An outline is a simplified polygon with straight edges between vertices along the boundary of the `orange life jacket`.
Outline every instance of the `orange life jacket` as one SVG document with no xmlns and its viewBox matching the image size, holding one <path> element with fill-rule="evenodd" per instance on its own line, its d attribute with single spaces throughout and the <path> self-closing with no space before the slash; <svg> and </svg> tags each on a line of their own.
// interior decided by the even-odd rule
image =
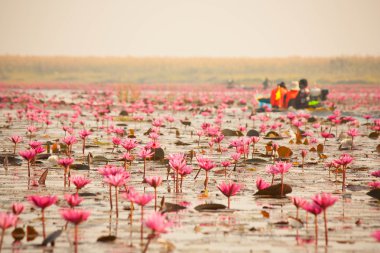
<svg viewBox="0 0 380 253">
<path fill-rule="evenodd" d="M 281 87 L 277 87 L 271 91 L 271 93 L 270 102 L 272 106 L 277 106 L 275 107 L 283 108 L 284 106 L 284 96 L 287 92 L 287 90 Z"/>
<path fill-rule="evenodd" d="M 289 101 L 296 98 L 298 94 L 298 90 L 291 90 L 287 92 L 286 95 L 285 107 L 286 108 L 290 107 L 289 106 Z"/>
</svg>

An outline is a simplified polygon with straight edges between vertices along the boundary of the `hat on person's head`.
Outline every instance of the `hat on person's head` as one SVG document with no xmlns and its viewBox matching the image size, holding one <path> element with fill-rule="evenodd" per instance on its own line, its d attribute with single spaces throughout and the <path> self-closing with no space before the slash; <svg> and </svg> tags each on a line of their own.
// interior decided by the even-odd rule
<svg viewBox="0 0 380 253">
<path fill-rule="evenodd" d="M 299 90 L 299 85 L 297 81 L 292 81 L 289 87 L 289 90 Z"/>
</svg>

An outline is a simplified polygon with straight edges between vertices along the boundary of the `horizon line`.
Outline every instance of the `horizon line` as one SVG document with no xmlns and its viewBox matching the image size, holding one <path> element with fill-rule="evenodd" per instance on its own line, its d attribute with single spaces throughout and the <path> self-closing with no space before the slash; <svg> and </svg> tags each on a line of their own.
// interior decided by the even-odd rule
<svg viewBox="0 0 380 253">
<path fill-rule="evenodd" d="M 196 55 L 192 56 L 180 55 L 122 55 L 88 55 L 54 54 L 0 54 L 0 57 L 22 57 L 29 58 L 36 57 L 57 58 L 61 57 L 62 58 L 148 58 L 159 58 L 186 59 L 195 58 L 224 59 L 236 59 L 240 58 L 247 59 L 275 59 L 298 58 L 380 58 L 380 54 L 352 54 L 330 55 L 299 55 L 277 56 L 218 56 Z"/>
</svg>

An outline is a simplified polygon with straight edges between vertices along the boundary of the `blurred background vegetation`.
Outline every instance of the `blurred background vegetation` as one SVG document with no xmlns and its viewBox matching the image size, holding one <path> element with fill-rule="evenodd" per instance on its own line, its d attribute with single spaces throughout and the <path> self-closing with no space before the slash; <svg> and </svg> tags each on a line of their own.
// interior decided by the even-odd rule
<svg viewBox="0 0 380 253">
<path fill-rule="evenodd" d="M 51 82 L 60 83 L 148 83 L 226 83 L 230 80 L 237 84 L 248 85 L 262 83 L 266 77 L 273 82 L 282 80 L 287 82 L 305 77 L 309 79 L 312 84 L 354 83 L 358 84 L 380 84 L 380 57 L 359 57 L 309 58 L 294 57 L 286 58 L 197 58 L 138 57 L 51 57 L 29 56 L 0 56 L 0 82 L 7 83 L 25 83 L 36 82 L 47 83 Z"/>
</svg>

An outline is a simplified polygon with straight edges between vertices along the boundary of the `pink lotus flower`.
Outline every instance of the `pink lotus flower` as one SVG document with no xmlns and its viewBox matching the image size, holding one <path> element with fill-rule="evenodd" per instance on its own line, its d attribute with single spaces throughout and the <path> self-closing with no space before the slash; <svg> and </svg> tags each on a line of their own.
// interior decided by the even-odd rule
<svg viewBox="0 0 380 253">
<path fill-rule="evenodd" d="M 90 212 L 88 211 L 77 209 L 62 209 L 60 211 L 62 218 L 71 223 L 78 225 L 83 222 L 87 220 L 90 215 Z"/>
<path fill-rule="evenodd" d="M 173 224 L 172 222 L 168 221 L 167 220 L 165 214 L 161 214 L 160 212 L 155 212 L 145 220 L 145 226 L 152 230 L 153 233 L 156 234 L 167 233 L 167 229 L 171 227 Z"/>
<path fill-rule="evenodd" d="M 37 141 L 31 141 L 30 143 L 29 141 L 29 146 L 33 149 L 35 149 L 41 146 L 43 144 L 41 142 Z"/>
<path fill-rule="evenodd" d="M 24 208 L 24 205 L 21 203 L 13 203 L 12 206 L 12 210 L 13 214 L 18 215 L 19 215 L 23 212 Z"/>
<path fill-rule="evenodd" d="M 5 230 L 12 227 L 16 224 L 18 217 L 12 214 L 9 214 L 4 212 L 0 212 L 0 228 L 2 229 L 0 241 L 0 252 L 2 248 L 2 245 L 5 233 Z"/>
<path fill-rule="evenodd" d="M 86 138 L 91 135 L 91 132 L 85 129 L 80 131 L 79 132 L 79 136 L 82 140 L 82 152 L 83 156 L 85 154 Z"/>
<path fill-rule="evenodd" d="M 155 154 L 150 150 L 152 149 L 147 149 L 143 148 L 138 152 L 138 156 L 144 160 L 143 175 L 143 179 L 145 179 L 146 171 L 146 159 L 152 158 L 151 157 Z"/>
<path fill-rule="evenodd" d="M 378 241 L 376 242 L 380 242 L 380 230 L 377 230 L 375 231 L 370 235 L 376 240 Z"/>
<path fill-rule="evenodd" d="M 252 143 L 252 158 L 253 158 L 255 151 L 255 144 L 259 142 L 260 138 L 261 137 L 254 136 L 253 135 L 250 139 Z"/>
<path fill-rule="evenodd" d="M 159 176 L 151 176 L 153 177 L 149 177 L 145 178 L 145 180 L 148 184 L 154 188 L 155 207 L 155 211 L 157 207 L 157 187 L 161 185 L 162 183 L 162 178 Z"/>
<path fill-rule="evenodd" d="M 123 147 L 124 148 L 129 152 L 135 148 L 138 144 L 137 144 L 136 140 L 128 138 L 124 140 L 124 142 L 123 140 L 121 144 Z"/>
<path fill-rule="evenodd" d="M 143 207 L 144 206 L 148 204 L 154 197 L 153 195 L 149 194 L 138 194 L 134 196 L 133 197 L 133 201 L 131 201 Z"/>
<path fill-rule="evenodd" d="M 71 177 L 70 170 L 70 165 L 74 162 L 74 158 L 67 157 L 69 158 L 62 158 L 58 160 L 58 164 L 64 167 L 64 185 L 66 188 L 67 180 L 67 175 L 68 173 L 69 181 L 70 183 L 70 175 Z"/>
<path fill-rule="evenodd" d="M 256 180 L 256 187 L 258 190 L 262 190 L 267 188 L 271 185 L 268 182 L 264 181 L 261 177 L 257 177 Z"/>
<path fill-rule="evenodd" d="M 334 135 L 328 132 L 321 132 L 321 136 L 325 139 L 323 144 L 325 145 L 326 140 L 329 138 L 333 138 L 334 136 Z"/>
<path fill-rule="evenodd" d="M 108 183 L 113 186 L 118 187 L 122 186 L 126 183 L 125 182 L 129 177 L 129 173 L 125 171 L 124 173 L 119 173 L 115 175 L 108 175 L 104 177 L 104 181 Z"/>
<path fill-rule="evenodd" d="M 62 139 L 62 143 L 63 141 L 67 146 L 66 154 L 70 157 L 72 152 L 72 148 L 73 144 L 77 143 L 77 140 L 75 136 L 67 136 Z"/>
<path fill-rule="evenodd" d="M 369 182 L 368 185 L 369 186 L 373 189 L 380 188 L 380 181 L 376 181 L 374 182 Z"/>
<path fill-rule="evenodd" d="M 112 208 L 112 199 L 111 186 L 114 186 L 115 188 L 115 192 L 116 210 L 116 216 L 118 217 L 118 194 L 119 192 L 118 187 L 125 185 L 126 181 L 129 178 L 130 174 L 124 171 L 125 172 L 113 175 L 111 174 L 104 177 L 104 181 L 108 183 L 109 183 L 110 187 L 109 189 L 110 193 L 110 200 L 111 210 Z"/>
<path fill-rule="evenodd" d="M 175 175 L 176 191 L 177 193 L 179 190 L 179 173 L 186 165 L 185 157 L 183 153 L 178 153 L 176 154 L 169 154 L 169 164 L 171 168 L 175 171 Z"/>
<path fill-rule="evenodd" d="M 200 158 L 199 160 L 197 155 L 198 164 L 200 167 L 201 168 L 205 170 L 206 172 L 214 168 L 217 165 L 214 162 L 207 158 L 202 157 L 201 160 Z"/>
<path fill-rule="evenodd" d="M 206 174 L 206 177 L 204 183 L 205 188 L 205 192 L 207 190 L 208 180 L 208 172 L 216 166 L 216 164 L 212 161 L 209 159 L 202 156 L 196 156 L 197 161 L 200 168 L 205 170 Z M 198 172 L 199 173 L 200 169 Z"/>
<path fill-rule="evenodd" d="M 152 176 L 150 177 L 146 177 L 145 180 L 149 185 L 155 188 L 161 185 L 162 181 L 162 178 L 159 176 Z"/>
<path fill-rule="evenodd" d="M 37 131 L 37 128 L 35 126 L 31 125 L 27 127 L 27 131 L 31 134 Z"/>
<path fill-rule="evenodd" d="M 136 158 L 134 156 L 127 152 L 125 152 L 121 157 L 120 159 L 123 161 L 124 161 L 123 167 L 126 169 L 128 168 L 127 163 L 128 161 L 131 166 L 132 161 Z"/>
<path fill-rule="evenodd" d="M 231 164 L 232 163 L 228 160 L 224 161 L 222 161 L 221 164 L 222 167 L 224 167 L 224 173 L 226 179 L 227 176 L 227 166 L 228 168 Z"/>
<path fill-rule="evenodd" d="M 68 137 L 65 137 L 62 139 L 62 143 L 63 142 L 68 146 L 70 146 L 78 142 L 77 141 L 77 140 L 75 136 L 66 136 Z"/>
<path fill-rule="evenodd" d="M 124 168 L 120 167 L 117 167 L 113 165 L 105 165 L 104 167 L 98 168 L 98 173 L 105 177 L 109 175 L 113 175 L 122 174 L 126 172 Z"/>
<path fill-rule="evenodd" d="M 298 197 L 292 197 L 292 202 L 294 206 L 295 206 L 297 211 L 296 216 L 297 220 L 299 217 L 299 208 L 303 208 L 304 205 L 308 203 L 307 202 L 304 198 Z"/>
<path fill-rule="evenodd" d="M 66 221 L 74 224 L 75 225 L 74 238 L 75 252 L 78 252 L 78 243 L 79 245 L 78 238 L 78 226 L 81 222 L 82 223 L 87 220 L 90 215 L 90 212 L 88 211 L 76 209 L 62 209 L 60 211 L 62 218 L 66 220 Z"/>
<path fill-rule="evenodd" d="M 77 192 L 78 194 L 79 189 L 81 189 L 85 186 L 91 182 L 92 181 L 84 176 L 75 176 L 70 179 L 72 183 L 76 186 Z"/>
<path fill-rule="evenodd" d="M 23 140 L 21 136 L 15 135 L 14 135 L 10 137 L 10 139 L 14 144 L 14 152 L 12 153 L 16 154 L 16 148 L 18 143 L 22 142 L 22 140 Z"/>
<path fill-rule="evenodd" d="M 112 152 L 113 154 L 114 149 L 117 148 L 118 148 L 118 147 L 122 142 L 121 138 L 117 137 L 112 137 L 112 141 L 114 146 Z"/>
<path fill-rule="evenodd" d="M 41 208 L 42 210 L 56 203 L 58 199 L 57 196 L 53 196 L 49 195 L 46 196 L 32 195 L 28 197 L 28 200 L 37 207 Z"/>
<path fill-rule="evenodd" d="M 335 197 L 330 194 L 326 193 L 322 193 L 316 195 L 312 198 L 313 202 L 319 206 L 323 211 L 324 216 L 325 234 L 325 242 L 327 246 L 328 244 L 328 235 L 327 222 L 327 218 L 326 209 L 331 206 L 335 204 L 335 203 L 338 199 L 338 197 Z"/>
<path fill-rule="evenodd" d="M 89 131 L 85 129 L 80 131 L 79 132 L 79 137 L 82 139 L 86 139 L 87 137 L 91 135 L 91 131 Z"/>
<path fill-rule="evenodd" d="M 371 173 L 371 175 L 376 177 L 380 177 L 380 170 L 376 171 L 375 171 Z"/>
<path fill-rule="evenodd" d="M 338 199 L 338 197 L 335 197 L 328 193 L 324 193 L 323 191 L 323 193 L 315 195 L 316 196 L 312 197 L 313 202 L 318 205 L 324 210 L 331 206 L 335 204 L 335 203 Z"/>
<path fill-rule="evenodd" d="M 346 166 L 352 162 L 353 161 L 353 157 L 348 154 L 342 154 L 339 159 L 335 161 L 335 162 L 339 164 L 339 165 Z"/>
<path fill-rule="evenodd" d="M 30 177 L 30 167 L 31 161 L 35 158 L 36 154 L 35 150 L 34 149 L 30 149 L 30 150 L 21 151 L 19 152 L 20 156 L 22 156 L 26 161 L 27 159 L 28 171 L 28 177 Z"/>
<path fill-rule="evenodd" d="M 347 135 L 351 136 L 352 138 L 357 136 L 360 135 L 358 129 L 354 128 L 352 128 L 347 131 Z"/>
<path fill-rule="evenodd" d="M 28 200 L 37 207 L 42 209 L 42 220 L 43 230 L 43 234 L 44 240 L 46 236 L 45 225 L 45 215 L 44 210 L 48 207 L 56 203 L 58 199 L 57 196 L 52 196 L 50 195 L 44 196 L 33 195 L 28 197 Z"/>
<path fill-rule="evenodd" d="M 7 229 L 12 227 L 15 226 L 17 219 L 18 219 L 16 215 L 10 214 L 4 212 L 0 212 L 0 227 L 4 232 Z M 0 248 L 1 250 L 1 246 L 2 240 L 4 238 L 1 238 Z"/>
<path fill-rule="evenodd" d="M 279 173 L 281 174 L 281 196 L 283 196 L 283 191 L 284 185 L 283 183 L 284 173 L 287 173 L 292 166 L 292 164 L 287 162 L 285 162 L 279 161 L 281 162 L 276 162 L 275 165 L 278 172 Z"/>
<path fill-rule="evenodd" d="M 72 209 L 73 208 L 77 206 L 80 205 L 80 204 L 83 200 L 83 198 L 79 197 L 80 196 L 76 193 L 77 194 L 65 194 L 64 197 L 66 201 Z"/>
<path fill-rule="evenodd" d="M 222 183 L 217 186 L 217 187 L 223 194 L 224 195 L 228 198 L 228 208 L 230 208 L 230 198 L 231 196 L 235 196 L 240 190 L 241 189 L 241 185 L 231 182 L 227 183 L 223 182 Z"/>
<path fill-rule="evenodd" d="M 318 221 L 317 216 L 322 212 L 322 208 L 318 205 L 313 202 L 314 203 L 309 203 L 307 202 L 301 207 L 308 212 L 313 214 L 315 218 L 314 217 L 315 235 L 315 244 L 319 243 L 318 242 Z"/>
<path fill-rule="evenodd" d="M 349 154 L 342 154 L 339 159 L 333 161 L 337 164 L 341 165 L 343 170 L 343 174 L 342 189 L 343 193 L 345 191 L 346 177 L 346 169 L 348 164 L 352 163 L 353 159 Z"/>
<path fill-rule="evenodd" d="M 17 135 L 14 135 L 10 137 L 10 139 L 14 144 L 18 144 L 18 143 L 22 142 L 23 138 L 22 137 Z"/>
<path fill-rule="evenodd" d="M 352 139 L 352 145 L 353 147 L 354 137 L 361 135 L 360 134 L 357 128 L 352 128 L 347 131 L 347 135 L 351 137 Z"/>
</svg>

